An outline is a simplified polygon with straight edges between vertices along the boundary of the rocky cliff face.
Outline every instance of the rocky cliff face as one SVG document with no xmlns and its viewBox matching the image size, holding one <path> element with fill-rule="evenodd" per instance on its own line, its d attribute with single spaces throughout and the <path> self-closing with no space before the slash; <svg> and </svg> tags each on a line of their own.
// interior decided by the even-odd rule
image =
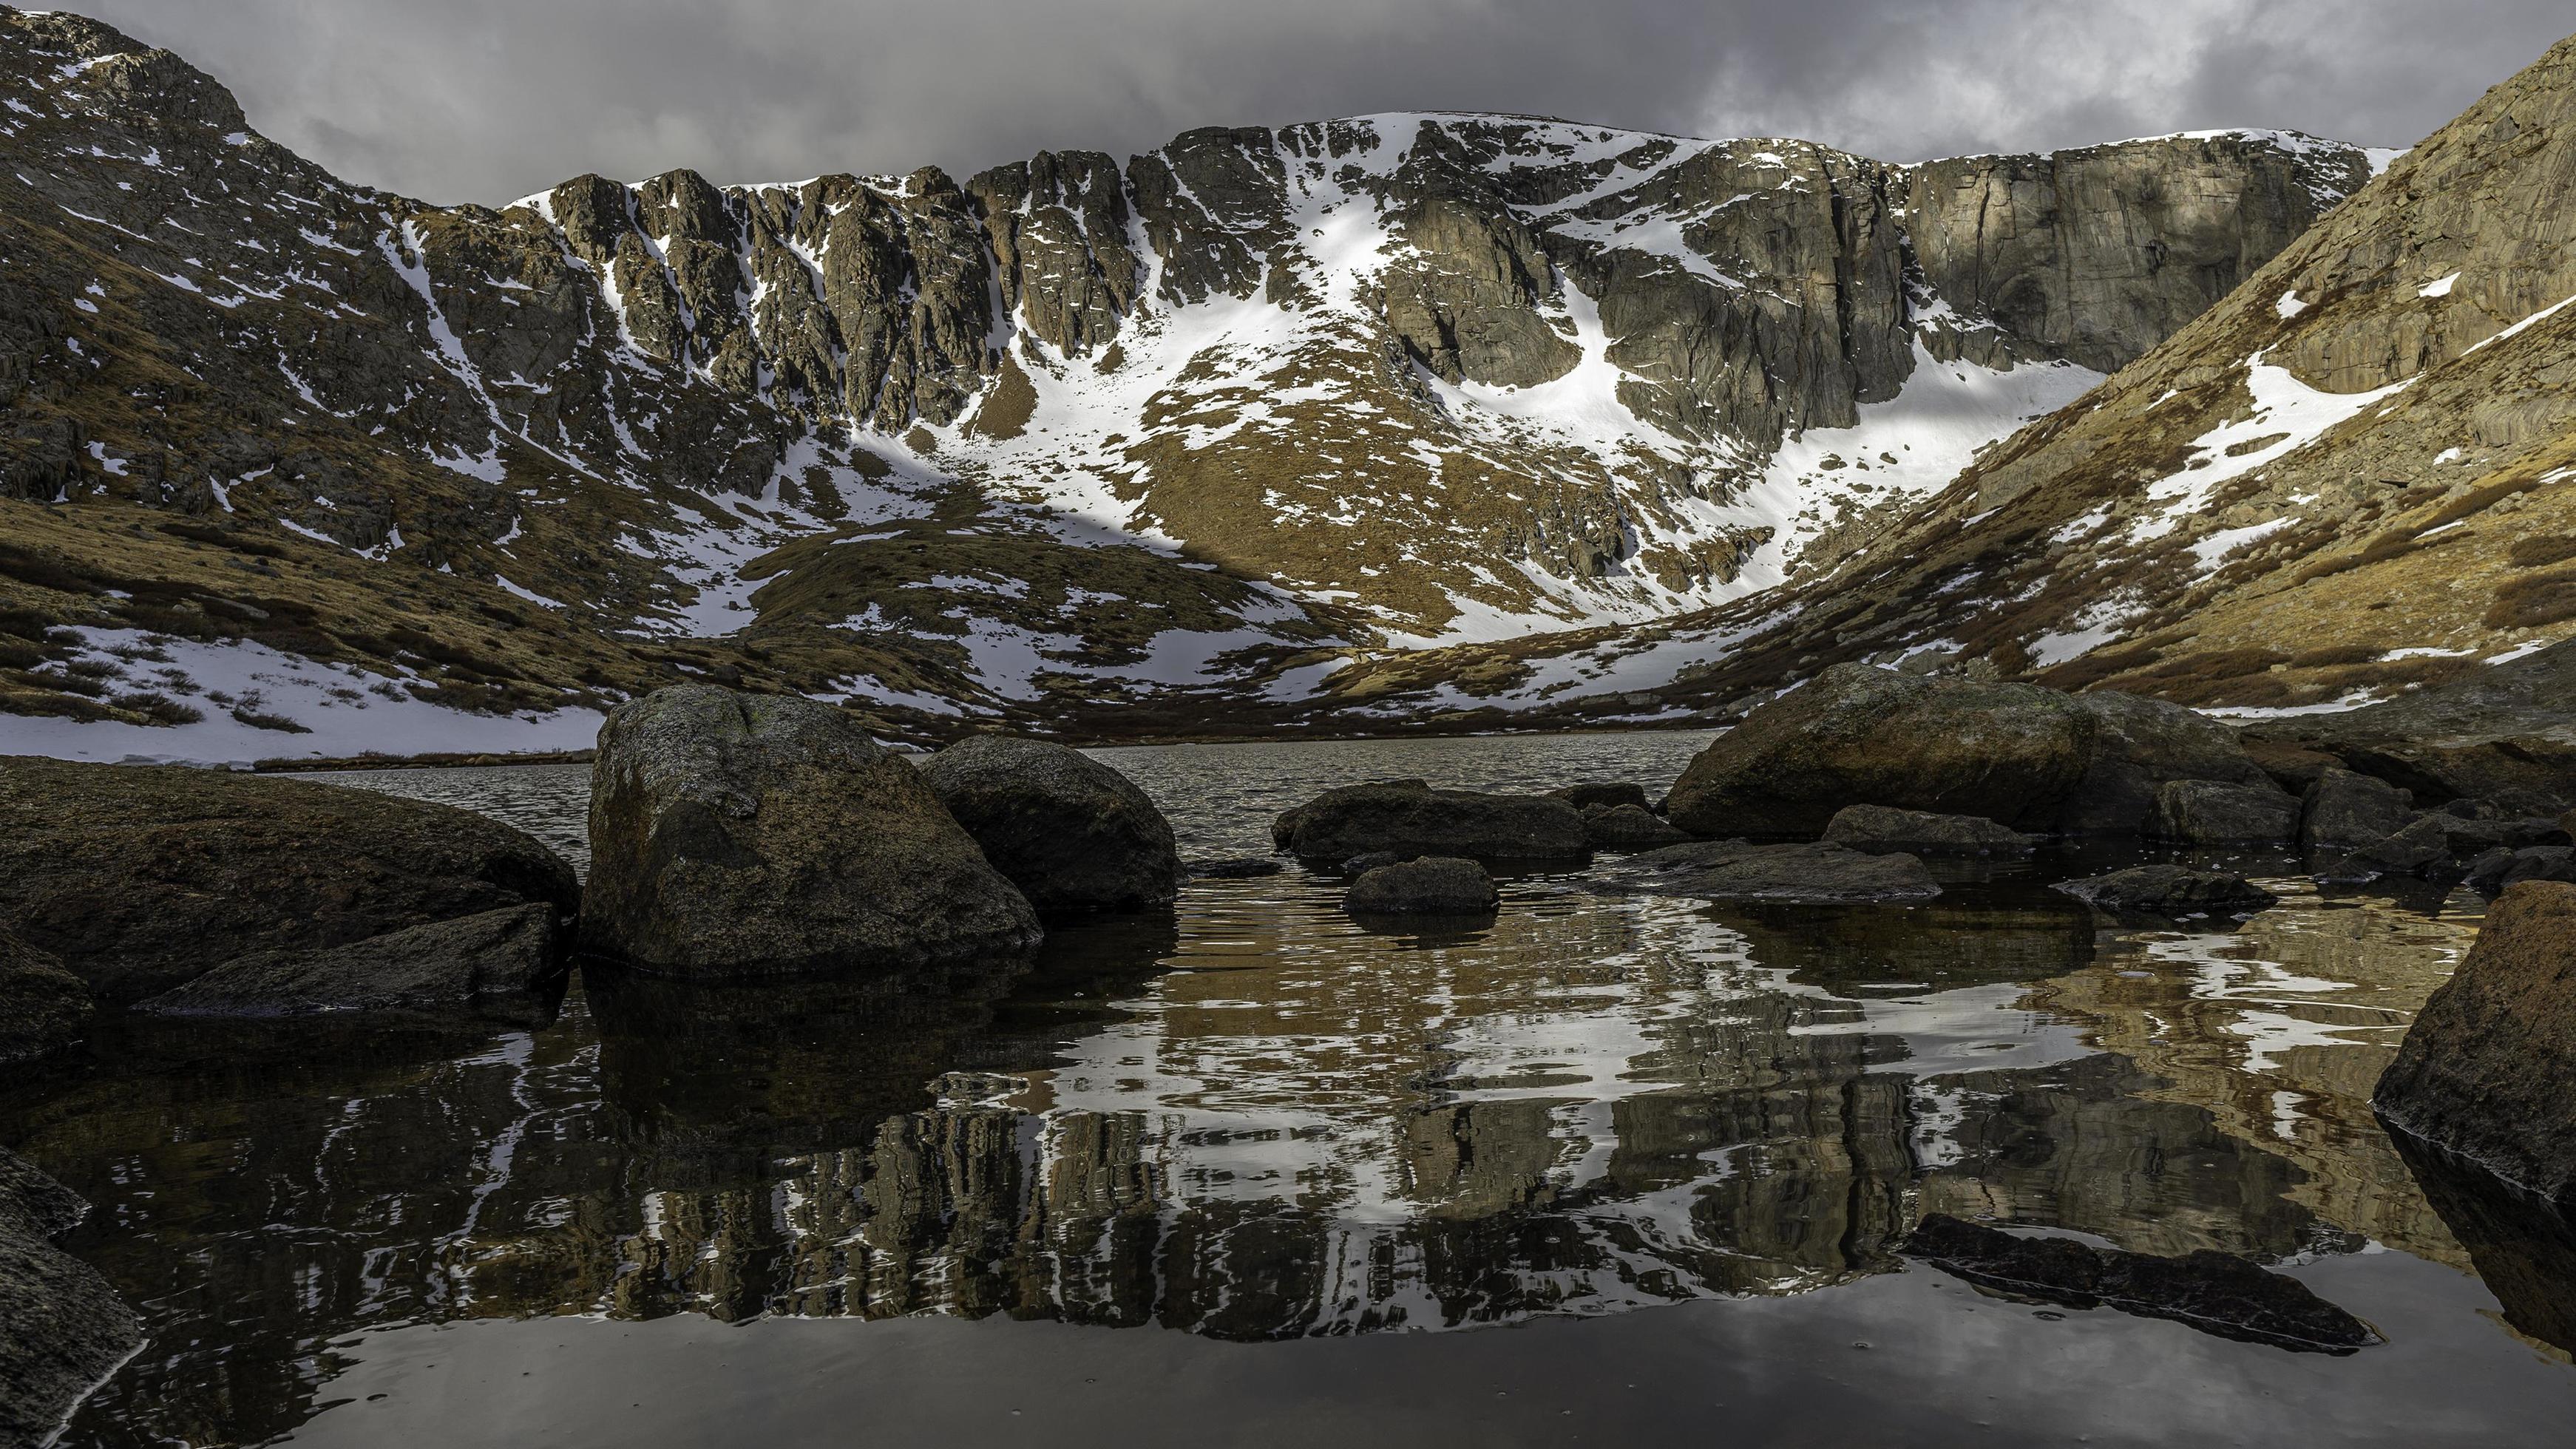
<svg viewBox="0 0 2576 1449">
<path fill-rule="evenodd" d="M 249 642 L 341 673 L 313 684 L 521 714 L 591 708 L 677 670 L 847 699 L 910 728 L 962 711 L 1008 717 L 1268 687 L 1291 696 L 1330 650 L 1437 643 L 1676 615 L 1820 571 L 1954 475 L 1979 447 L 2154 347 L 2369 178 L 2371 157 L 2294 134 L 2231 132 L 1900 168 L 1796 141 L 1698 141 L 1519 118 L 1414 114 L 1187 134 L 1143 157 L 1053 152 L 957 181 L 939 171 L 723 188 L 685 170 L 630 184 L 587 175 L 505 208 L 431 206 L 347 185 L 257 136 L 227 93 L 180 60 L 77 16 L 0 11 L 0 506 L 9 512 L 6 708 L 135 724 L 205 713 L 205 667 L 114 653 Z"/>
<path fill-rule="evenodd" d="M 2483 662 L 2525 659 L 2576 631 L 2576 210 L 2576 39 L 2496 88 L 2166 339 L 2086 396 L 1985 453 L 1919 509 L 1815 582 L 1683 620 L 1385 664 L 1344 680 L 1394 710 L 1431 695 L 1450 709 L 1488 699 L 1512 708 L 1634 715 L 1722 714 L 1839 658 L 2115 688 L 2207 705 L 2295 711 L 2349 705 L 2481 675 Z M 2151 306 L 2152 288 L 2123 294 Z"/>
</svg>

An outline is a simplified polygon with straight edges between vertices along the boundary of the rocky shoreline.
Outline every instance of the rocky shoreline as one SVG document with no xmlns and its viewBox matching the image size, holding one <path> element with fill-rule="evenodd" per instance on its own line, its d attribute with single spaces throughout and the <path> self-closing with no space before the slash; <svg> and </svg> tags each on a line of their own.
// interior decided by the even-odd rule
<svg viewBox="0 0 2576 1449">
<path fill-rule="evenodd" d="M 792 976 L 920 982 L 954 967 L 1012 970 L 1057 922 L 1168 911 L 1186 877 L 1241 878 L 1294 866 L 1346 883 L 1345 909 L 1365 930 L 1475 930 L 1514 906 L 1496 877 L 1577 872 L 1592 891 L 1801 907 L 1901 906 L 1938 899 L 1945 870 L 2106 837 L 2151 842 L 2189 858 L 2056 883 L 2078 911 L 2217 923 L 2263 910 L 2274 898 L 2240 875 L 2194 863 L 2209 849 L 2297 854 L 2321 881 L 2399 876 L 2502 893 L 2480 948 L 2426 1008 L 2378 1099 L 2391 1126 L 2563 1205 L 2576 1201 L 2576 1153 L 2558 1108 L 2576 1075 L 2575 874 L 2576 772 L 2547 750 L 2441 741 L 2328 748 L 2251 738 L 2182 707 L 2134 697 L 1922 677 L 1847 664 L 1755 710 L 1659 792 L 1635 781 L 1578 781 L 1545 795 L 1449 790 L 1420 779 L 1345 785 L 1278 815 L 1273 858 L 1182 864 L 1171 825 L 1135 783 L 1059 743 L 985 735 L 907 759 L 831 705 L 695 684 L 621 706 L 603 728 L 592 783 L 589 882 L 526 833 L 466 811 L 322 784 L 183 769 L 0 759 L 0 1058 L 42 1069 L 75 1053 L 90 1014 L 118 1008 L 221 1022 L 309 1018 L 435 1031 L 490 1031 L 550 1021 L 575 967 L 703 993 L 731 982 Z M 47 1423 L 129 1348 L 114 1309 L 92 1305 L 78 1353 L 7 1377 L 7 1413 Z M 15 1206 L 0 1202 L 0 1244 L 48 1294 L 104 1290 L 51 1259 L 61 1191 L 10 1159 Z M 2087 1283 L 2165 1268 L 2084 1266 Z"/>
</svg>

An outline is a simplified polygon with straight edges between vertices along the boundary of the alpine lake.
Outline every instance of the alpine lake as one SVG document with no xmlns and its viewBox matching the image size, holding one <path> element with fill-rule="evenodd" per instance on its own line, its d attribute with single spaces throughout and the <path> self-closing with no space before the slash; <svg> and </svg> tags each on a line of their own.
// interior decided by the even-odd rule
<svg viewBox="0 0 2576 1449">
<path fill-rule="evenodd" d="M 2141 858 L 2138 846 L 1934 864 L 1945 894 L 1916 905 L 1749 908 L 1596 891 L 1582 871 L 1507 877 L 1498 916 L 1457 930 L 1372 931 L 1342 911 L 1342 880 L 1308 871 L 1187 882 L 1173 911 L 1055 929 L 1037 957 L 913 979 L 698 986 L 583 968 L 550 1026 L 474 1035 L 103 1020 L 83 1063 L 0 1088 L 0 1137 L 95 1205 L 64 1246 L 99 1267 L 144 1315 L 149 1342 L 72 1417 L 63 1445 L 1329 1445 L 2564 1444 L 2576 1419 L 2576 1243 L 2392 1140 L 2367 1103 L 2413 1012 L 2465 952 L 2482 902 L 2405 882 L 2320 888 L 2291 856 L 2215 856 L 2283 897 L 2249 920 L 2119 923 L 2046 886 Z M 1592 778 L 1668 784 L 1707 735 L 1638 733 L 1103 749 L 1171 816 L 1186 861 L 1268 854 L 1270 817 L 1337 784 L 1414 775 L 1457 788 L 1535 790 Z M 2332 1352 L 2125 1307 L 2019 1297 L 1905 1253 L 1908 1233 L 1932 1212 L 2151 1255 L 2211 1249 L 2255 1259 L 2364 1321 L 2382 1341 Z M 325 779 L 483 809 L 581 859 L 587 766 L 334 773 Z"/>
</svg>

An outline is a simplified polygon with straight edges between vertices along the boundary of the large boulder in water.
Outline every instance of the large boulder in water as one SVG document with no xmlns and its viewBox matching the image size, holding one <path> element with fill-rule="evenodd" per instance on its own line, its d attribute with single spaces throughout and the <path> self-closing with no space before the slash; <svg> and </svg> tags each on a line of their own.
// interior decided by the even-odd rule
<svg viewBox="0 0 2576 1449">
<path fill-rule="evenodd" d="M 138 1318 L 96 1269 L 60 1250 L 50 1241 L 76 1225 L 89 1210 L 79 1197 L 6 1149 L 0 1149 L 0 1443 L 31 1445 L 45 1441 L 75 1404 L 130 1356 L 143 1339 Z"/>
<path fill-rule="evenodd" d="M 1687 842 L 1691 836 L 1637 804 L 1595 805 L 1583 807 L 1582 817 L 1587 839 L 1595 848 L 1611 850 L 1637 850 Z"/>
<path fill-rule="evenodd" d="M 0 930 L 0 1065 L 42 1056 L 71 1044 L 94 1008 L 87 987 L 51 956 Z"/>
<path fill-rule="evenodd" d="M 142 1004 L 140 1009 L 167 1015 L 265 1017 L 331 1016 L 335 1019 L 454 1025 L 486 1023 L 533 1026 L 552 1020 L 566 974 L 564 941 L 552 906 L 536 903 L 418 926 L 348 945 L 317 949 L 250 953 Z"/>
<path fill-rule="evenodd" d="M 1548 863 L 1585 861 L 1590 850 L 1581 813 L 1567 801 L 1558 798 L 1432 789 L 1421 779 L 1342 786 L 1279 816 L 1272 825 L 1275 845 L 1305 860 L 1339 862 L 1367 853 L 1461 856 L 1486 862 Z"/>
<path fill-rule="evenodd" d="M 2036 839 L 1982 817 L 1938 814 L 1873 805 L 1854 805 L 1837 812 L 1824 832 L 1825 841 L 1868 853 L 1906 852 L 1949 856 L 2024 856 L 2033 853 Z"/>
<path fill-rule="evenodd" d="M 1166 818 L 1140 788 L 1115 769 L 1065 746 L 1031 739 L 989 735 L 964 739 L 941 750 L 922 765 L 922 774 L 942 804 L 982 849 L 989 862 L 1019 888 L 1043 918 L 1145 908 L 1173 901 L 1181 872 L 1174 834 Z"/>
<path fill-rule="evenodd" d="M 1675 825 L 1699 836 L 1816 837 L 1846 805 L 1877 804 L 1935 813 L 1979 815 L 2015 827 L 2050 829 L 2092 760 L 2097 718 L 2065 694 L 2035 686 L 1923 678 L 1857 664 L 1840 664 L 1752 713 L 1694 758 L 1667 798 L 1667 815 Z"/>
<path fill-rule="evenodd" d="M 2374 1091 L 2373 1104 L 2386 1120 L 2418 1138 L 2566 1207 L 2576 1207 L 2576 1111 L 2570 1111 L 2570 1083 L 2576 1083 L 2576 883 L 2528 882 L 2508 888 L 2490 907 L 2476 942 L 2457 970 L 2426 1002 Z"/>
<path fill-rule="evenodd" d="M 156 995 L 249 951 L 328 948 L 427 923 L 541 900 L 567 915 L 577 908 L 581 888 L 569 864 L 525 832 L 470 811 L 353 788 L 183 767 L 80 764 L 42 759 L 0 758 L 0 926 L 53 957 L 104 1001 L 129 1002 Z"/>
<path fill-rule="evenodd" d="M 2384 781 L 2335 766 L 2320 769 L 2304 793 L 2298 839 L 2307 850 L 2347 850 L 2372 844 L 2403 830 L 2416 817 L 2406 792 Z"/>
<path fill-rule="evenodd" d="M 1756 843 L 1733 840 L 1676 845 L 1631 856 L 1599 872 L 1601 889 L 1697 897 L 1710 900 L 1822 904 L 1929 899 L 1940 894 L 1940 887 L 1918 857 L 1905 853 L 1867 854 L 1830 843 Z"/>
<path fill-rule="evenodd" d="M 2107 911 L 2172 917 L 2251 914 L 2277 903 L 2278 897 L 2236 874 L 2164 863 L 2132 867 L 2093 877 L 2059 882 L 2051 888 Z"/>
<path fill-rule="evenodd" d="M 2201 845 L 2287 843 L 2299 832 L 2301 802 L 2266 778 L 2258 785 L 2192 779 L 2168 781 L 2157 789 L 2147 831 L 2156 838 Z"/>
<path fill-rule="evenodd" d="M 872 740 L 856 720 L 832 706 L 799 698 L 742 694 L 709 684 L 664 689 L 613 711 L 601 730 L 588 822 L 594 862 L 582 913 L 585 943 L 650 971 L 689 977 L 761 976 L 850 968 L 899 969 L 969 955 L 1023 951 L 1042 935 L 1033 909 L 940 803 L 919 770 Z"/>
</svg>

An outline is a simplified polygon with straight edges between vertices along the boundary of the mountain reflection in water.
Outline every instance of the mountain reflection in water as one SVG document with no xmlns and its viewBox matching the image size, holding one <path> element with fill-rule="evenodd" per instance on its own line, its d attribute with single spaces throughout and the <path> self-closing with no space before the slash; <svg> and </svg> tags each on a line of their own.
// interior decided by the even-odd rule
<svg viewBox="0 0 2576 1449">
<path fill-rule="evenodd" d="M 2368 1112 L 2367 1093 L 2413 1011 L 2465 948 L 2473 917 L 2272 879 L 2286 903 L 2238 930 L 2118 927 L 2040 884 L 2078 861 L 1950 868 L 1945 896 L 1915 907 L 1717 909 L 1674 898 L 1600 896 L 1574 874 L 1513 880 L 1491 926 L 1444 937 L 1369 932 L 1340 911 L 1340 883 L 1304 874 L 1192 883 L 1171 915 L 1059 929 L 1033 967 L 960 968 L 915 981 L 702 986 L 591 970 L 548 1028 L 479 1040 L 127 1019 L 106 1024 L 90 1065 L 0 1096 L 0 1134 L 98 1205 L 71 1242 L 144 1308 L 153 1345 L 82 1410 L 66 1443 L 235 1442 L 286 1432 L 329 1401 L 349 1333 L 391 1324 L 553 1315 L 1038 1318 L 1246 1340 L 1455 1328 L 1714 1297 L 1798 1295 L 1904 1267 L 1894 1248 L 1928 1211 L 2083 1233 L 2139 1253 L 2215 1248 L 2276 1262 L 2389 1248 L 2467 1273 L 2509 1261 L 2542 1305 L 2507 1317 L 2535 1345 L 2568 1330 L 2546 1304 L 2563 1246 L 2516 1254 L 2498 1211 L 2426 1191 Z M 1257 850 L 1267 813 L 1345 779 L 1410 773 L 1521 786 L 1600 774 L 1669 779 L 1694 738 L 1598 736 L 1567 741 L 1446 741 L 1469 765 L 1433 770 L 1403 750 L 1117 751 L 1203 854 Z M 437 771 L 381 783 L 533 813 L 579 799 L 563 771 Z"/>
</svg>

